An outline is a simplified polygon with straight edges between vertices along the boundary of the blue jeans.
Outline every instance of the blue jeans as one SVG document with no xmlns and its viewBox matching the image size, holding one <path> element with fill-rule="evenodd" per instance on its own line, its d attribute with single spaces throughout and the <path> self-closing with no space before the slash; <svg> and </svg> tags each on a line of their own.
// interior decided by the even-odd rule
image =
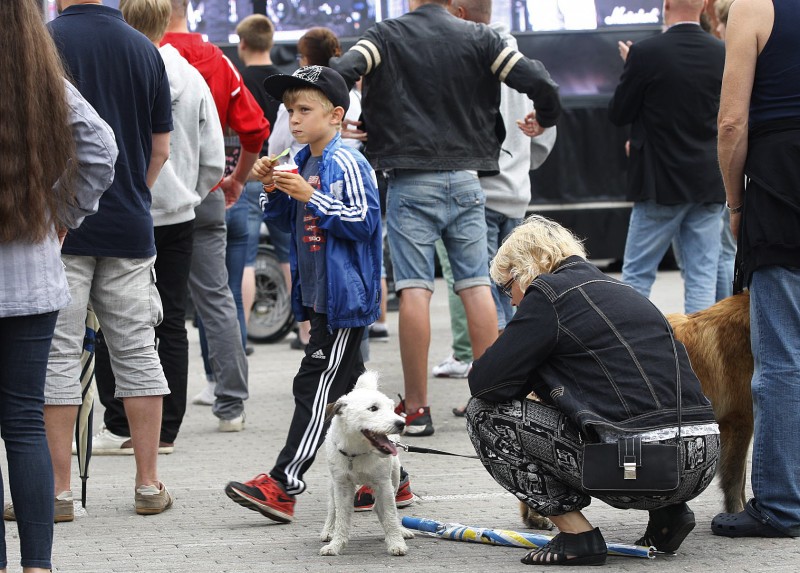
<svg viewBox="0 0 800 573">
<path fill-rule="evenodd" d="M 228 284 L 234 299 L 243 347 L 246 347 L 246 326 L 242 296 L 242 277 L 248 253 L 248 219 L 249 207 L 247 197 L 243 190 L 238 200 L 231 208 L 226 210 L 225 219 L 227 235 L 225 263 L 228 275 Z M 206 374 L 211 376 L 212 370 L 208 357 L 208 345 L 202 320 L 198 317 L 197 321 L 199 330 L 201 350 Z"/>
<path fill-rule="evenodd" d="M 50 569 L 53 536 L 54 502 L 53 473 L 43 419 L 44 389 L 49 352 L 58 312 L 39 315 L 0 318 L 0 430 L 7 455 L 9 487 L 14 505 L 19 535 L 22 567 Z M 4 522 L 0 522 L 0 569 L 6 569 L 7 563 Z M 3 488 L 0 478 L 0 505 L 3 505 Z"/>
<path fill-rule="evenodd" d="M 734 272 L 735 258 L 737 247 L 737 243 L 730 228 L 730 215 L 727 209 L 723 209 L 720 253 L 718 261 L 716 291 L 716 301 L 719 301 L 732 295 L 732 291 Z"/>
<path fill-rule="evenodd" d="M 794 536 L 800 536 L 800 299 L 800 270 L 771 266 L 758 269 L 752 274 L 750 288 L 751 344 L 755 367 L 752 382 L 752 390 L 755 425 L 752 459 L 752 485 L 757 508 L 765 519 L 776 528 Z"/>
<path fill-rule="evenodd" d="M 262 184 L 258 182 L 248 182 L 243 193 L 246 194 L 248 205 L 248 241 L 246 266 L 255 266 L 263 218 L 263 212 L 258 202 L 262 191 Z M 270 242 L 280 263 L 289 264 L 290 241 L 291 237 L 290 233 L 279 229 L 272 221 L 264 221 L 269 231 Z"/>
<path fill-rule="evenodd" d="M 522 222 L 522 218 L 511 218 L 491 209 L 485 208 L 485 216 L 487 227 L 487 239 L 488 259 L 490 263 L 495 256 L 499 248 L 507 236 Z M 498 286 L 493 284 L 491 290 L 497 311 L 498 319 L 498 329 L 503 331 L 514 314 L 514 309 L 511 304 L 511 299 L 501 293 Z"/>
<path fill-rule="evenodd" d="M 465 171 L 433 171 L 397 170 L 389 175 L 387 210 L 388 237 L 394 270 L 395 288 L 398 292 L 405 288 L 422 288 L 432 291 L 434 284 L 435 241 L 441 238 L 445 245 L 453 271 L 455 292 L 475 286 L 490 286 L 486 261 L 486 223 L 484 213 L 485 197 L 476 174 Z"/>
<path fill-rule="evenodd" d="M 622 280 L 644 296 L 649 297 L 652 285 L 655 280 L 658 266 L 674 237 L 679 239 L 685 286 L 684 303 L 685 313 L 692 313 L 711 306 L 715 302 L 717 271 L 720 247 L 720 237 L 723 205 L 715 203 L 668 205 L 661 205 L 652 201 L 636 202 L 631 214 L 624 255 Z"/>
</svg>

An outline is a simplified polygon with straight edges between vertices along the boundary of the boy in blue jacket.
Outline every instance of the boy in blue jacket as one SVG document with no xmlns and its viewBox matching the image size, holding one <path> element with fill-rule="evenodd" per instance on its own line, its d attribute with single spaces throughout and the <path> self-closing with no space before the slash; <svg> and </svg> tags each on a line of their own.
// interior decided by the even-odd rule
<svg viewBox="0 0 800 573">
<path fill-rule="evenodd" d="M 227 495 L 236 502 L 275 521 L 287 523 L 293 520 L 295 496 L 306 490 L 303 475 L 309 469 L 325 436 L 325 406 L 350 391 L 364 369 L 360 348 L 364 328 L 376 320 L 380 314 L 382 245 L 379 197 L 374 171 L 360 152 L 342 145 L 339 132 L 342 119 L 349 105 L 349 93 L 343 78 L 329 67 L 311 66 L 301 68 L 290 75 L 272 75 L 264 83 L 267 93 L 284 103 L 288 111 L 292 135 L 300 143 L 307 144 L 295 157 L 299 173 L 275 170 L 277 161 L 264 156 L 254 165 L 253 173 L 265 186 L 261 201 L 266 217 L 291 234 L 292 304 L 297 321 L 310 320 L 311 338 L 292 386 L 296 406 L 285 445 L 269 475 L 262 474 L 247 482 L 230 482 L 225 489 Z"/>
</svg>

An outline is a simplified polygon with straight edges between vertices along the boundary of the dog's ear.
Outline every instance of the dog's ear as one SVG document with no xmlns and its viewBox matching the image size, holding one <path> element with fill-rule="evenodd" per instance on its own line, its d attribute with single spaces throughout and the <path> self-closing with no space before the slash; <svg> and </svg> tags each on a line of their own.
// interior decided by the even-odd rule
<svg viewBox="0 0 800 573">
<path fill-rule="evenodd" d="M 333 416 L 338 415 L 346 404 L 343 399 L 339 399 L 334 403 L 330 403 L 326 405 L 325 416 L 325 421 L 327 422 L 331 420 Z"/>
<path fill-rule="evenodd" d="M 367 370 L 360 376 L 355 386 L 356 389 L 363 388 L 373 390 L 377 390 L 378 386 L 379 374 L 375 371 Z"/>
</svg>

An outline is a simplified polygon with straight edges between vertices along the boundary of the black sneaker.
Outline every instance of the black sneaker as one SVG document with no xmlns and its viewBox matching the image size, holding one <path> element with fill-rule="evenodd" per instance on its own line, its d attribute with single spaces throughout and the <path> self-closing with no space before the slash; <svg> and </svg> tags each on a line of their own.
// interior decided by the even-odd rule
<svg viewBox="0 0 800 573">
<path fill-rule="evenodd" d="M 389 332 L 385 328 L 381 330 L 370 327 L 368 330 L 368 337 L 371 341 L 384 342 L 388 342 L 389 336 Z"/>
</svg>

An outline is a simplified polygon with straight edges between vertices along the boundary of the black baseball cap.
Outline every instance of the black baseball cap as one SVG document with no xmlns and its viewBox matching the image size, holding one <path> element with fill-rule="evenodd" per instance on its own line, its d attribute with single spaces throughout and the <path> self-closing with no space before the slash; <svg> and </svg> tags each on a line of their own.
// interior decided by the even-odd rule
<svg viewBox="0 0 800 573">
<path fill-rule="evenodd" d="M 270 76 L 264 80 L 264 87 L 268 94 L 279 101 L 283 100 L 284 93 L 287 89 L 297 87 L 313 87 L 322 91 L 335 107 L 342 107 L 346 113 L 349 107 L 350 101 L 349 91 L 343 77 L 333 69 L 323 66 L 306 66 L 298 69 L 292 75 L 278 74 Z"/>
</svg>

